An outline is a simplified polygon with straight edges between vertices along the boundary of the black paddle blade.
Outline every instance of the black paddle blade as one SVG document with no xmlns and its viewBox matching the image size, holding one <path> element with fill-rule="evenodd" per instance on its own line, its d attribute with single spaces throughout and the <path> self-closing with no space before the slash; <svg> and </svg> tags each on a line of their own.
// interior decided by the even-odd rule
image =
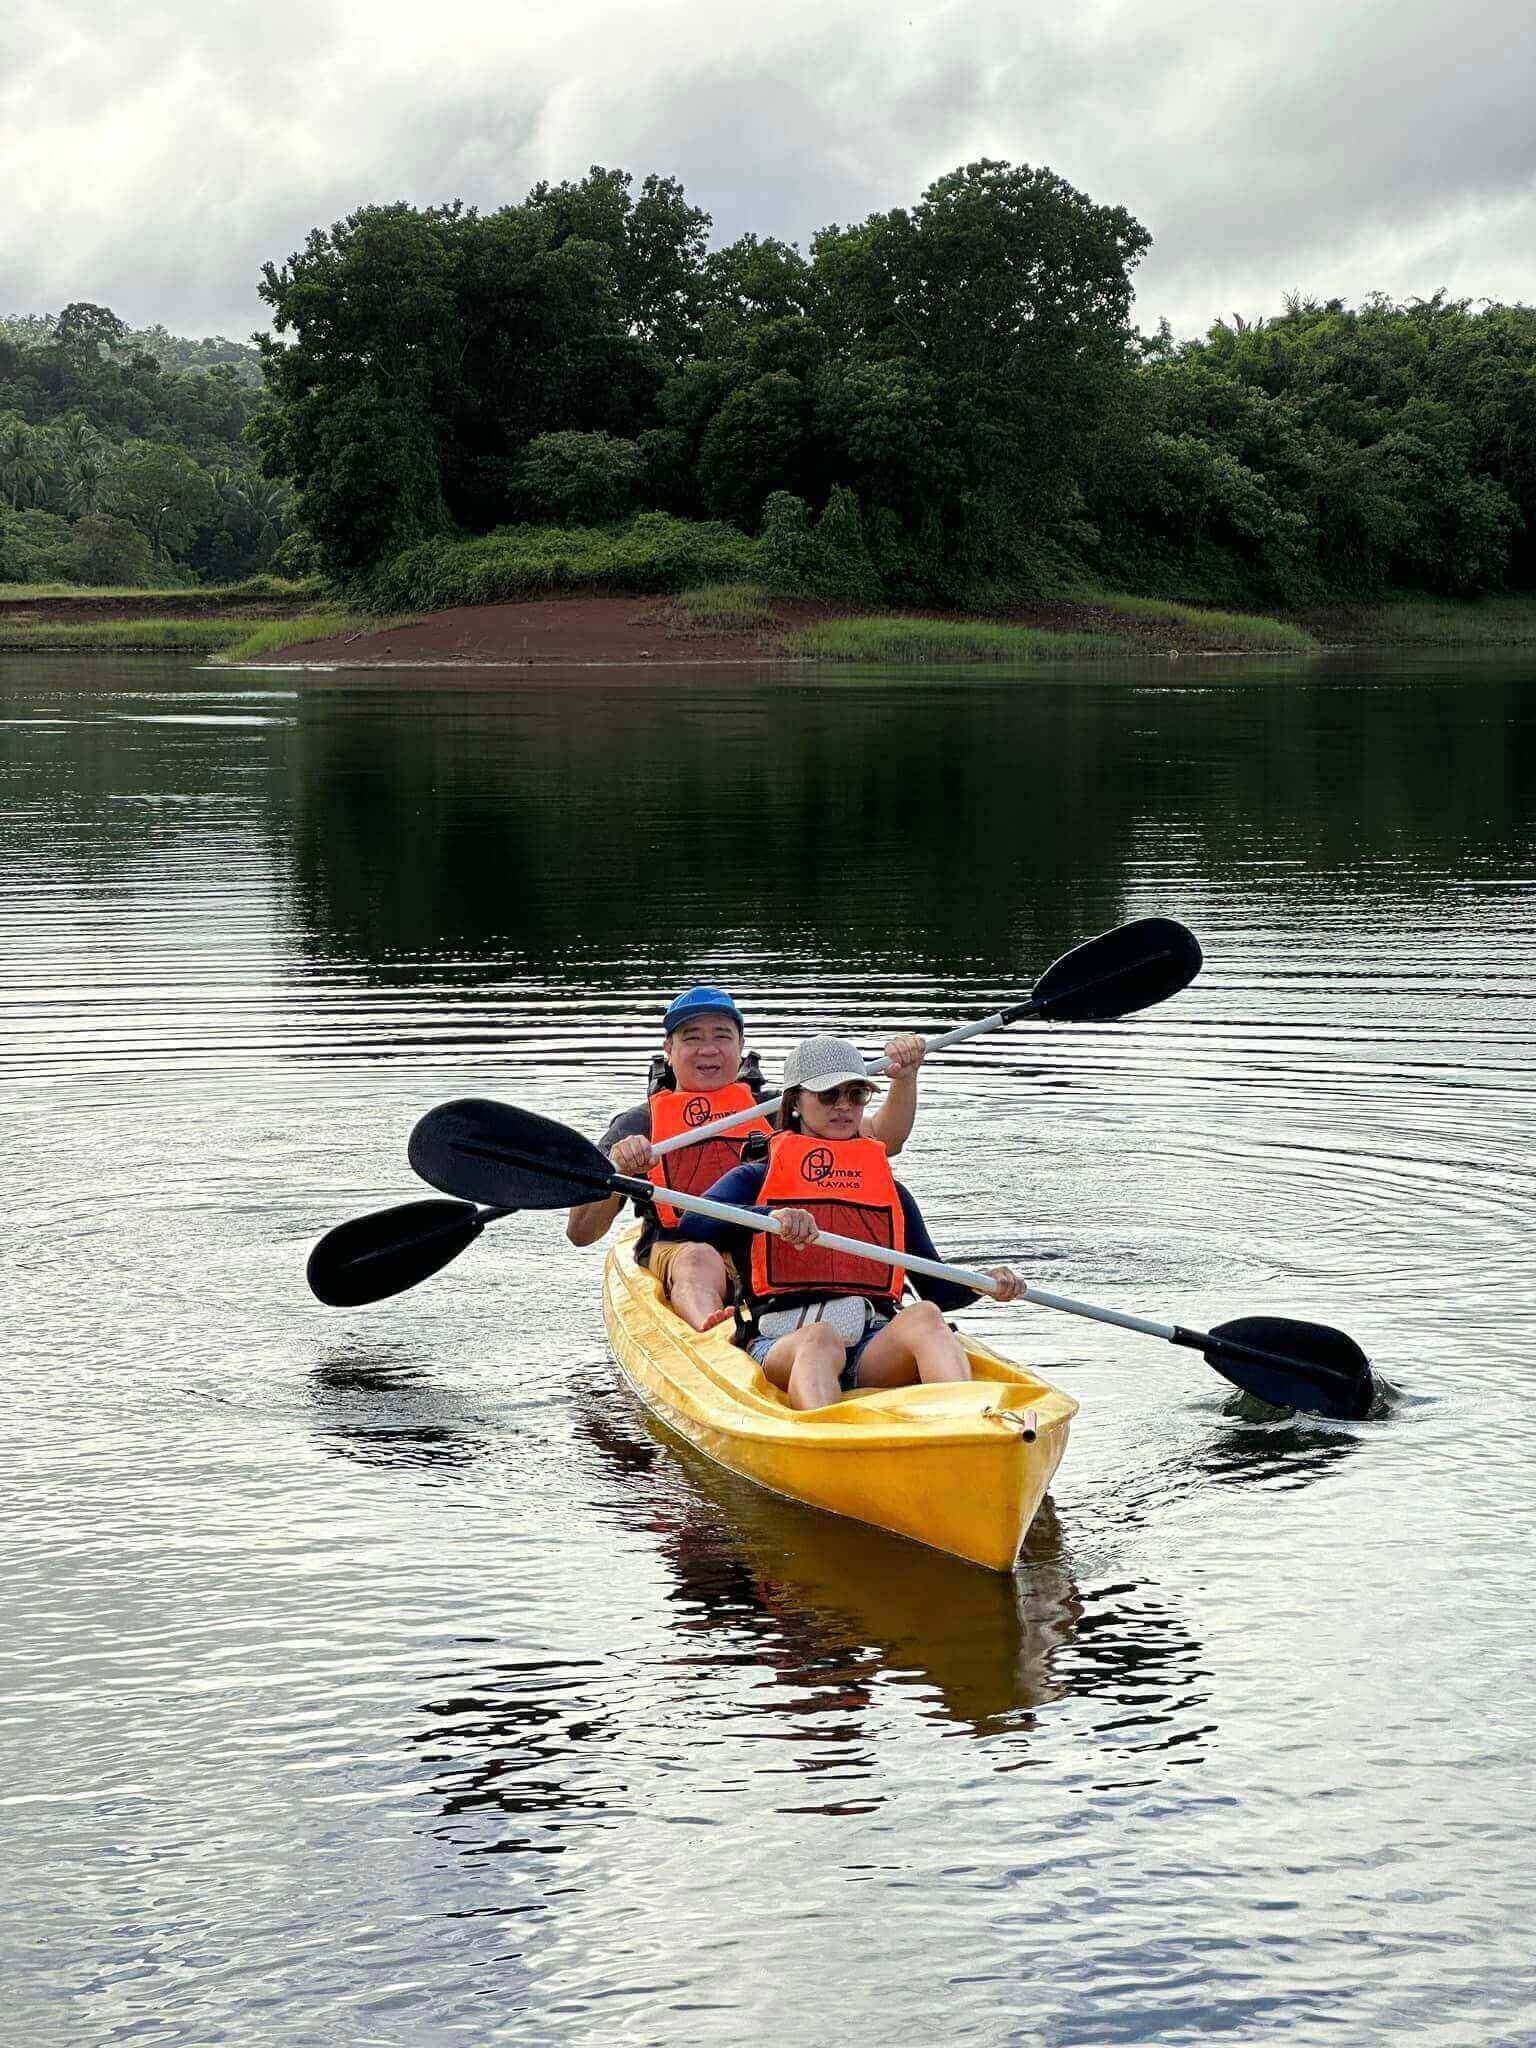
<svg viewBox="0 0 1536 2048">
<path fill-rule="evenodd" d="M 1154 917 L 1137 920 L 1084 942 L 1053 963 L 1037 980 L 1026 1008 L 1029 1014 L 1050 1021 L 1086 1021 L 1116 1019 L 1162 1002 L 1190 984 L 1202 966 L 1202 951 L 1192 931 L 1174 919 Z"/>
<path fill-rule="evenodd" d="M 558 1209 L 589 1201 L 609 1190 L 615 1177 L 610 1161 L 581 1134 L 555 1121 L 491 1100 L 467 1098 L 443 1104 L 424 1115 L 411 1134 L 408 1157 L 414 1170 L 431 1185 L 466 1200 L 527 1210 Z"/>
<path fill-rule="evenodd" d="M 457 1257 L 479 1234 L 484 1221 L 472 1203 L 426 1199 L 351 1220 L 334 1228 L 313 1246 L 306 1269 L 310 1289 L 322 1303 L 337 1307 L 353 1307 L 380 1300 L 417 1285 Z"/>
<path fill-rule="evenodd" d="M 1207 1362 L 1234 1384 L 1274 1406 L 1343 1419 L 1362 1419 L 1371 1409 L 1375 1388 L 1369 1361 L 1358 1345 L 1342 1331 L 1328 1326 L 1280 1317 L 1243 1317 L 1217 1326 L 1201 1346 Z"/>
</svg>

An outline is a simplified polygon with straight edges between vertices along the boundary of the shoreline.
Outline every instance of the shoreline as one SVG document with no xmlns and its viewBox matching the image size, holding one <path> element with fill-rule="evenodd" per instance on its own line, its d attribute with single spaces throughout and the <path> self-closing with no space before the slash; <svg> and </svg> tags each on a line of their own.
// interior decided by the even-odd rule
<svg viewBox="0 0 1536 2048">
<path fill-rule="evenodd" d="M 900 610 L 873 612 L 818 600 L 753 593 L 750 605 L 700 605 L 704 593 L 668 597 L 572 592 L 373 621 L 308 592 L 156 591 L 7 596 L 0 585 L 0 652 L 179 652 L 211 655 L 219 668 L 307 673 L 350 671 L 516 670 L 845 665 L 1015 665 L 1043 660 L 1148 661 L 1266 656 L 1292 662 L 1342 654 L 1536 648 L 1536 595 L 1456 603 L 1411 597 L 1368 608 L 1331 607 L 1286 618 L 1112 595 L 1050 600 L 992 616 Z"/>
<path fill-rule="evenodd" d="M 317 607 L 313 591 L 281 580 L 259 577 L 244 585 L 130 590 L 0 586 L 0 654 L 23 652 L 216 652 L 239 645 L 257 626 L 278 625 L 313 613 Z"/>
<path fill-rule="evenodd" d="M 331 638 L 231 652 L 220 666 L 308 665 L 325 669 L 538 669 L 601 666 L 752 666 L 864 660 L 921 662 L 1035 660 L 1062 656 L 1121 659 L 1255 651 L 1255 640 L 1229 630 L 1241 622 L 1233 615 L 1212 613 L 1208 622 L 1180 608 L 1178 617 L 1117 612 L 1106 602 L 1052 600 L 991 617 L 897 610 L 873 612 L 822 600 L 773 596 L 744 586 L 672 597 L 579 593 L 461 607 L 371 625 L 361 621 Z M 1275 622 L 1252 622 L 1264 634 L 1301 642 L 1286 652 L 1315 651 L 1311 637 Z"/>
</svg>

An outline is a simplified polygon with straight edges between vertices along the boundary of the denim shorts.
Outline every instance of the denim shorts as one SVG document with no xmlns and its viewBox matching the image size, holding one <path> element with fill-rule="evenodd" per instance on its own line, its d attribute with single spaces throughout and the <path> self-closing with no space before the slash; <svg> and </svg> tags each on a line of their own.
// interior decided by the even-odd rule
<svg viewBox="0 0 1536 2048">
<path fill-rule="evenodd" d="M 863 1354 L 875 1337 L 889 1326 L 890 1318 L 881 1318 L 872 1321 L 863 1334 L 849 1350 L 839 1380 L 840 1391 L 849 1392 L 857 1390 L 859 1382 L 859 1367 Z M 759 1337 L 753 1340 L 748 1348 L 749 1354 L 759 1366 L 763 1365 L 769 1352 L 780 1339 Z"/>
</svg>

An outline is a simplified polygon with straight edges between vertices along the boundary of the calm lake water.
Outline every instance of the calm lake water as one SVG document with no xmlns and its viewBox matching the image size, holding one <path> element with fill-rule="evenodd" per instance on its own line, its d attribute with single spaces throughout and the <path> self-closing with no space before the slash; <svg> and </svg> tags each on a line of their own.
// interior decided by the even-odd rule
<svg viewBox="0 0 1536 2048">
<path fill-rule="evenodd" d="M 543 679 L 225 677 L 171 661 L 0 657 L 0 1066 L 5 1120 L 7 1373 L 0 1769 L 8 2038 L 40 2043 L 962 2042 L 1536 2042 L 1531 1198 L 1536 1127 L 1536 663 L 1279 669 L 1207 663 L 1019 678 L 599 672 Z M 1394 1387 L 1390 1414 L 1360 1425 L 1245 1421 L 1198 1357 L 1020 1306 L 971 1314 L 1083 1402 L 1065 1462 L 1016 1578 L 1002 1579 L 758 1495 L 649 1435 L 604 1349 L 596 1256 L 571 1250 L 555 1217 L 513 1219 L 421 1290 L 363 1312 L 323 1311 L 304 1291 L 307 1246 L 338 1219 L 416 1195 L 404 1139 L 434 1100 L 487 1092 L 597 1130 L 639 1097 L 664 999 L 695 977 L 734 988 L 772 1073 L 794 1037 L 830 1021 L 874 1049 L 893 1028 L 941 1028 L 998 1006 L 1075 940 L 1152 911 L 1194 926 L 1208 967 L 1176 1003 L 1118 1026 L 1016 1029 L 935 1061 L 903 1169 L 950 1256 L 1013 1259 L 1051 1288 L 1195 1326 L 1259 1310 L 1322 1317 L 1357 1336 Z"/>
</svg>

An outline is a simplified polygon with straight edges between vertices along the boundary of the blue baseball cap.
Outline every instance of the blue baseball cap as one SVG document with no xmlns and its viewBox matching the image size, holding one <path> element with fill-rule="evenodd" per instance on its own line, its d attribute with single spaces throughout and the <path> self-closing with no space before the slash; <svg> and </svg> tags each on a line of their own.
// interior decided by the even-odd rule
<svg viewBox="0 0 1536 2048">
<path fill-rule="evenodd" d="M 728 1017 L 744 1035 L 744 1019 L 731 997 L 721 989 L 707 985 L 698 985 L 680 994 L 672 1003 L 664 1016 L 664 1032 L 669 1033 L 691 1017 L 708 1013 L 722 1014 Z"/>
</svg>

